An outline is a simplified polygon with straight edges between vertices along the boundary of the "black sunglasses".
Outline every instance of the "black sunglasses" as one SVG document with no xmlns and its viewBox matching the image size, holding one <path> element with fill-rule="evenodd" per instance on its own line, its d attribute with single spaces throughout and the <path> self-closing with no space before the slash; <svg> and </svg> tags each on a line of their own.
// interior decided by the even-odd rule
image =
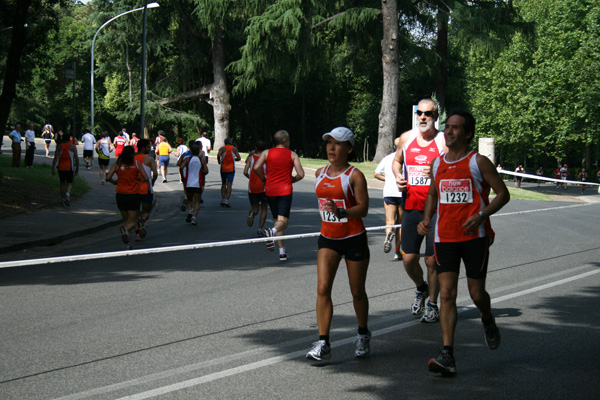
<svg viewBox="0 0 600 400">
<path fill-rule="evenodd" d="M 434 115 L 434 111 L 425 111 L 417 110 L 417 115 L 420 116 L 423 114 L 425 114 L 426 117 L 430 117 Z"/>
</svg>

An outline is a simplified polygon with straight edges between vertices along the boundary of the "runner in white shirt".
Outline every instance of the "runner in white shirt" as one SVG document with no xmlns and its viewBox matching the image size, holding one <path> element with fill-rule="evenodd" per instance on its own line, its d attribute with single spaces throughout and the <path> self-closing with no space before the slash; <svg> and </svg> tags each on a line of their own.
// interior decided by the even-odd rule
<svg viewBox="0 0 600 400">
<path fill-rule="evenodd" d="M 90 170 L 93 158 L 93 153 L 96 141 L 95 137 L 91 133 L 87 132 L 80 138 L 84 145 L 83 148 L 83 157 L 86 163 L 86 169 Z"/>
</svg>

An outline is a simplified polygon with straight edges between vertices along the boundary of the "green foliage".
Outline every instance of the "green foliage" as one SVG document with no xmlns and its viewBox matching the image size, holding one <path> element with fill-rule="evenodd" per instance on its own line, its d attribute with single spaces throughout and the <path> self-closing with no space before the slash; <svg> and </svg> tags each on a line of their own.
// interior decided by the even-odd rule
<svg viewBox="0 0 600 400">
<path fill-rule="evenodd" d="M 504 49 L 492 54 L 474 46 L 465 49 L 459 42 L 455 42 L 455 51 L 463 51 L 469 103 L 478 121 L 478 136 L 495 136 L 497 144 L 503 147 L 507 163 L 518 163 L 529 156 L 536 163 L 547 157 L 558 160 L 582 160 L 584 146 L 599 142 L 600 128 L 594 122 L 594 116 L 600 112 L 599 94 L 600 80 L 597 73 L 600 69 L 599 14 L 597 2 L 586 0 L 524 0 L 515 3 L 515 8 L 523 22 L 522 26 L 533 26 L 532 32 L 525 29 L 514 33 Z"/>
</svg>

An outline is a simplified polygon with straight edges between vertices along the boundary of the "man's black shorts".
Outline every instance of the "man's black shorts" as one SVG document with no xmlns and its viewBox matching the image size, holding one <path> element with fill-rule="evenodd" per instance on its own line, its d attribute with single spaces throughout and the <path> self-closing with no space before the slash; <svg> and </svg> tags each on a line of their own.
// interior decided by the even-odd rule
<svg viewBox="0 0 600 400">
<path fill-rule="evenodd" d="M 58 172 L 59 178 L 61 183 L 73 183 L 74 177 L 73 170 L 64 171 L 62 170 L 58 170 Z"/>
<path fill-rule="evenodd" d="M 401 244 L 403 254 L 420 254 L 421 245 L 425 237 L 418 234 L 417 230 L 417 226 L 423 219 L 424 211 L 416 210 L 405 210 L 403 213 L 401 231 L 401 235 L 402 239 Z M 437 218 L 437 212 L 432 215 L 430 226 L 429 225 L 430 234 L 426 237 L 425 256 L 434 256 L 434 235 L 435 225 Z"/>
<path fill-rule="evenodd" d="M 452 272 L 459 273 L 461 260 L 464 261 L 467 277 L 473 279 L 484 279 L 487 273 L 489 254 L 490 236 L 485 237 L 463 242 L 453 242 L 435 243 L 435 256 L 437 273 Z"/>
</svg>

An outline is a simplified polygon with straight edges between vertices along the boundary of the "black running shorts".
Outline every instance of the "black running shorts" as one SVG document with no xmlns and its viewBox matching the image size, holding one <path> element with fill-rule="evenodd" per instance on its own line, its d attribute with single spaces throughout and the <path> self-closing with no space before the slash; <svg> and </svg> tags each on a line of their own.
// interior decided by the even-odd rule
<svg viewBox="0 0 600 400">
<path fill-rule="evenodd" d="M 424 211 L 416 210 L 405 210 L 403 213 L 401 231 L 401 245 L 403 254 L 420 254 L 421 245 L 425 237 L 418 234 L 417 230 L 417 226 L 423 219 Z M 426 238 L 425 256 L 434 256 L 434 235 L 435 225 L 437 218 L 437 213 L 433 213 L 429 228 L 430 233 Z"/>
<path fill-rule="evenodd" d="M 459 273 L 461 260 L 464 261 L 467 277 L 473 279 L 484 279 L 487 274 L 489 252 L 490 236 L 485 237 L 463 242 L 453 242 L 435 243 L 435 256 L 437 273 L 452 272 Z"/>
</svg>

